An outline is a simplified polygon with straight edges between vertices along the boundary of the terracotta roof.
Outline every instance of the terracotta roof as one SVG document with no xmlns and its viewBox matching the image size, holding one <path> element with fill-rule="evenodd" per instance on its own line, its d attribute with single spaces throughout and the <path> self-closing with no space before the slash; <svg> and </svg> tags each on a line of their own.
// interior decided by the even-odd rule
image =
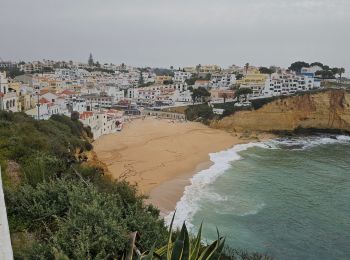
<svg viewBox="0 0 350 260">
<path fill-rule="evenodd" d="M 196 80 L 195 83 L 209 83 L 209 80 Z"/>
<path fill-rule="evenodd" d="M 49 101 L 45 98 L 41 98 L 39 101 L 40 104 L 50 103 L 50 101 Z"/>
<path fill-rule="evenodd" d="M 79 115 L 80 120 L 81 119 L 85 119 L 93 115 L 93 112 L 89 111 L 85 111 Z"/>
<path fill-rule="evenodd" d="M 74 92 L 69 90 L 65 90 L 60 93 L 61 94 L 68 95 L 72 95 L 76 93 Z"/>
<path fill-rule="evenodd" d="M 41 90 L 40 91 L 40 95 L 43 95 L 50 92 L 49 90 L 45 89 Z"/>
</svg>

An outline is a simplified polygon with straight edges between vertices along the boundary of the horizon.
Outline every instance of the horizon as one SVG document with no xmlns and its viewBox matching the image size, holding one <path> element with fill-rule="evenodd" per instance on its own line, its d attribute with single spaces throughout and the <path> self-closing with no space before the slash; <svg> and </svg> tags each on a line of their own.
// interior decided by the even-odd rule
<svg viewBox="0 0 350 260">
<path fill-rule="evenodd" d="M 189 3 L 183 0 L 174 2 L 155 0 L 148 2 L 138 0 L 127 2 L 105 0 L 97 3 L 93 1 L 50 1 L 38 0 L 34 3 L 22 0 L 6 1 L 2 0 L 0 14 L 3 21 L 2 35 L 6 35 L 0 43 L 0 57 L 4 60 L 40 60 L 45 59 L 62 60 L 87 61 L 89 53 L 93 54 L 95 59 L 103 63 L 125 63 L 133 66 L 168 67 L 172 66 L 176 67 L 200 64 L 216 64 L 225 67 L 235 64 L 242 66 L 246 63 L 257 66 L 275 66 L 287 68 L 290 64 L 296 61 L 314 62 L 318 61 L 333 67 L 344 67 L 346 71 L 345 76 L 350 75 L 350 63 L 345 54 L 350 41 L 350 36 L 346 33 L 350 25 L 348 14 L 350 10 L 350 2 L 343 0 L 298 0 L 292 2 L 285 0 L 244 1 L 240 0 L 233 2 L 225 0 L 215 3 L 208 1 L 193 1 Z"/>
</svg>

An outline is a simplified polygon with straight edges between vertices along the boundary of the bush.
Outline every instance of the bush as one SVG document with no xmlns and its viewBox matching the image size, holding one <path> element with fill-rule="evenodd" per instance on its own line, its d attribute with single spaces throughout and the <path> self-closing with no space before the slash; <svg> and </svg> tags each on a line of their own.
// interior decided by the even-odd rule
<svg viewBox="0 0 350 260">
<path fill-rule="evenodd" d="M 120 257 L 127 248 L 127 243 L 129 239 L 129 232 L 137 230 L 142 234 L 141 244 L 146 248 L 150 247 L 155 243 L 159 246 L 166 238 L 167 233 L 163 221 L 158 219 L 158 214 L 152 214 L 148 207 L 143 204 L 142 197 L 137 196 L 134 189 L 124 183 L 111 183 L 111 188 L 106 192 L 100 191 L 90 182 L 83 183 L 83 181 L 63 178 L 40 183 L 35 187 L 24 184 L 17 190 L 5 189 L 11 233 L 20 232 L 27 230 L 33 234 L 38 244 L 46 244 L 40 253 L 43 258 L 47 256 L 53 257 L 53 248 L 60 250 L 69 257 L 76 259 L 113 258 Z M 36 251 L 32 249 L 25 254 Z M 20 256 L 24 252 L 18 252 Z"/>
<path fill-rule="evenodd" d="M 186 118 L 191 121 L 199 120 L 204 123 L 208 123 L 209 121 L 210 120 L 214 118 L 214 116 L 213 109 L 207 104 L 201 104 L 199 105 L 194 105 L 190 106 L 185 110 Z"/>
</svg>

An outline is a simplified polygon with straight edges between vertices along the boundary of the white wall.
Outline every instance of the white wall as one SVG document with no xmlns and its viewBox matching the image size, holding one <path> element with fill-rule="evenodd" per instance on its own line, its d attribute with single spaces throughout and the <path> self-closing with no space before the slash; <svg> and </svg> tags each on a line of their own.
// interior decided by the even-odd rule
<svg viewBox="0 0 350 260">
<path fill-rule="evenodd" d="M 8 224 L 7 215 L 4 197 L 2 185 L 1 170 L 1 166 L 0 168 L 0 259 L 8 260 L 12 260 L 13 258 L 13 253 L 11 244 L 9 228 Z"/>
</svg>

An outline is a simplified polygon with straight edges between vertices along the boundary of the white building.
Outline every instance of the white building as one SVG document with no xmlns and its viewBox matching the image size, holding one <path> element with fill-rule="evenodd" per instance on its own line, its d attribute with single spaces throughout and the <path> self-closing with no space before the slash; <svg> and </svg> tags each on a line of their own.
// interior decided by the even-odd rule
<svg viewBox="0 0 350 260">
<path fill-rule="evenodd" d="M 287 95 L 294 94 L 297 92 L 306 91 L 314 89 L 320 88 L 320 81 L 312 77 L 302 75 L 298 75 L 291 73 L 287 73 L 276 73 L 272 74 L 270 78 L 266 82 L 266 84 L 262 92 L 262 96 L 272 96 Z"/>
<path fill-rule="evenodd" d="M 0 72 L 0 110 L 10 111 L 14 112 L 18 112 L 18 97 L 16 92 L 10 89 L 9 88 L 8 84 L 8 80 L 5 72 L 3 73 Z"/>
<path fill-rule="evenodd" d="M 173 81 L 179 83 L 177 82 L 184 83 L 186 79 L 190 79 L 192 75 L 192 73 L 183 71 L 174 71 L 174 74 Z"/>
<path fill-rule="evenodd" d="M 80 118 L 79 119 L 84 125 L 85 126 L 89 126 L 91 129 L 92 134 L 93 132 L 93 137 L 95 140 L 101 136 L 107 134 L 114 133 L 119 130 L 120 130 L 120 125 L 124 124 L 123 123 L 123 113 L 119 111 L 113 110 L 107 110 L 109 111 L 94 112 L 88 111 L 90 112 L 84 112 L 80 114 Z"/>
<path fill-rule="evenodd" d="M 211 87 L 218 88 L 226 88 L 236 83 L 236 75 L 234 74 L 213 74 L 210 81 Z"/>
<path fill-rule="evenodd" d="M 50 101 L 45 98 L 41 98 L 38 103 L 39 103 L 39 111 L 38 108 L 38 104 L 36 108 L 35 108 L 25 111 L 26 114 L 34 118 L 34 119 L 47 120 L 53 115 L 58 114 L 63 114 L 59 105 Z"/>
<path fill-rule="evenodd" d="M 113 86 L 109 86 L 106 91 L 107 95 L 113 97 L 114 100 L 112 101 L 115 103 L 119 102 L 119 101 L 124 99 L 125 98 L 124 94 L 124 90 L 122 90 L 117 87 Z"/>
</svg>

